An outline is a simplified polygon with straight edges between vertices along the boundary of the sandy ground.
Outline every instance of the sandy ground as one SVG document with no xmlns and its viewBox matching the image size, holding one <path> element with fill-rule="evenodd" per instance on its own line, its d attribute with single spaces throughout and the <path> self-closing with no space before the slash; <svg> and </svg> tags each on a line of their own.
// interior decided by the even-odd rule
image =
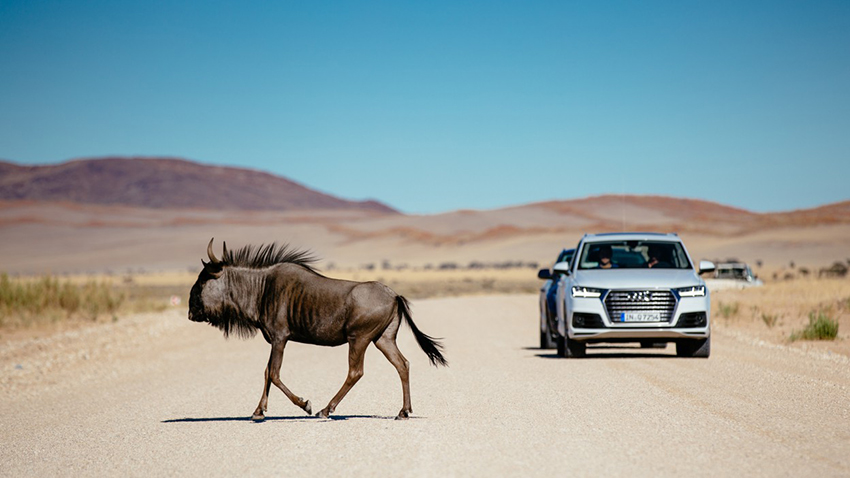
<svg viewBox="0 0 850 478">
<path fill-rule="evenodd" d="M 633 348 L 592 348 L 586 360 L 557 359 L 551 350 L 537 350 L 536 295 L 513 295 L 419 300 L 414 303 L 415 322 L 428 334 L 444 337 L 450 368 L 431 368 L 407 329 L 402 329 L 398 344 L 411 363 L 413 419 L 392 421 L 401 406 L 401 389 L 396 372 L 374 347 L 367 353 L 365 375 L 329 420 L 308 417 L 273 389 L 266 422 L 257 424 L 248 419 L 258 400 L 268 348 L 261 338 L 225 341 L 216 329 L 187 321 L 184 308 L 143 315 L 50 336 L 1 344 L 0 474 L 4 476 L 278 475 L 305 476 L 458 476 L 651 475 L 848 476 L 850 470 L 850 361 L 847 357 L 767 343 L 718 322 L 714 330 L 711 359 L 676 359 L 673 347 L 649 352 Z M 291 389 L 320 407 L 336 392 L 346 374 L 346 350 L 291 344 L 285 354 L 283 379 Z"/>
</svg>

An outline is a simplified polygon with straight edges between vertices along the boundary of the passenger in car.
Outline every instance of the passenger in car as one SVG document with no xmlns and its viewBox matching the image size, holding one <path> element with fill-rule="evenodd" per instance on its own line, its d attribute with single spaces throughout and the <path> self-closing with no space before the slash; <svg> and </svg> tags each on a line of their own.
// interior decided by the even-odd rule
<svg viewBox="0 0 850 478">
<path fill-rule="evenodd" d="M 650 244 L 648 248 L 649 261 L 647 263 L 647 268 L 671 268 L 673 264 L 669 261 L 668 252 L 664 247 L 658 245 Z"/>
</svg>

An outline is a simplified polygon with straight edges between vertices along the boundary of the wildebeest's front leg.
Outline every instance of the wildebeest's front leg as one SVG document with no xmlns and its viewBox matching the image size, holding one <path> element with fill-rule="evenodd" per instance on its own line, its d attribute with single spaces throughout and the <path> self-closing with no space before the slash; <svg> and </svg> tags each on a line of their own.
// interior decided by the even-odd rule
<svg viewBox="0 0 850 478">
<path fill-rule="evenodd" d="M 272 358 L 275 352 L 273 346 L 271 353 L 264 375 L 264 386 L 262 395 L 260 401 L 251 418 L 256 421 L 264 420 L 264 412 L 267 410 L 268 396 L 271 383 L 269 373 L 272 363 Z"/>
<path fill-rule="evenodd" d="M 346 379 L 341 388 L 324 409 L 318 412 L 315 416 L 326 418 L 335 411 L 336 407 L 358 380 L 362 377 L 365 352 L 370 340 L 357 339 L 349 342 L 349 371 Z"/>
<path fill-rule="evenodd" d="M 264 413 L 267 409 L 268 397 L 269 390 L 272 383 L 280 389 L 295 405 L 300 407 L 308 414 L 312 413 L 311 402 L 295 395 L 284 385 L 280 379 L 280 372 L 286 340 L 272 344 L 269 361 L 265 373 L 265 380 L 263 394 L 257 408 L 252 416 L 253 420 L 260 421 L 264 419 Z"/>
</svg>

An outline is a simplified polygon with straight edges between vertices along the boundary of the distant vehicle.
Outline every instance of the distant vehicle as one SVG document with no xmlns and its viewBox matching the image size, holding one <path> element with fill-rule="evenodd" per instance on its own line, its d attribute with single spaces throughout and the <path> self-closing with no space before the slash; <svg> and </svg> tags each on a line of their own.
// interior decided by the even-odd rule
<svg viewBox="0 0 850 478">
<path fill-rule="evenodd" d="M 557 258 L 551 269 L 541 269 L 538 273 L 538 278 L 546 280 L 540 290 L 539 306 L 540 314 L 540 349 L 550 349 L 556 347 L 554 334 L 556 315 L 556 298 L 557 288 L 556 284 L 558 279 L 563 276 L 563 270 L 566 270 L 575 253 L 575 249 L 563 249 Z"/>
<path fill-rule="evenodd" d="M 750 267 L 745 263 L 738 262 L 736 263 L 722 263 L 718 264 L 713 276 L 716 279 L 723 280 L 723 279 L 746 282 L 755 285 L 762 285 L 762 281 L 755 275 L 753 273 Z"/>
<path fill-rule="evenodd" d="M 710 292 L 698 274 L 715 271 L 714 263 L 701 261 L 697 270 L 677 234 L 637 233 L 610 233 L 584 236 L 577 247 L 574 258 L 557 284 L 555 339 L 558 355 L 564 357 L 584 357 L 587 344 L 607 342 L 636 342 L 645 347 L 675 342 L 677 355 L 689 357 L 708 357 L 710 353 Z"/>
</svg>

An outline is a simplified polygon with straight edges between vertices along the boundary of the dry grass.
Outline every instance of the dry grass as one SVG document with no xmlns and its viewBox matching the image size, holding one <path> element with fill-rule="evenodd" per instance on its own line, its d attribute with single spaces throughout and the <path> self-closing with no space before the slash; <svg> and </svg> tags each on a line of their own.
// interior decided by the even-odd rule
<svg viewBox="0 0 850 478">
<path fill-rule="evenodd" d="M 182 286 L 156 283 L 161 278 L 151 278 L 153 282 L 146 279 L 144 284 L 138 284 L 133 280 L 121 280 L 108 276 L 78 276 L 58 278 L 50 275 L 34 277 L 11 277 L 3 272 L 0 276 L 0 329 L 5 337 L 11 334 L 24 335 L 39 335 L 59 329 L 71 328 L 104 321 L 117 321 L 123 315 L 141 312 L 161 311 L 168 307 L 173 294 L 187 295 L 188 289 Z"/>
<path fill-rule="evenodd" d="M 716 326 L 734 328 L 775 343 L 788 343 L 794 341 L 796 346 L 819 348 L 850 356 L 850 343 L 840 332 L 850 330 L 850 279 L 828 279 L 806 278 L 786 281 L 770 282 L 761 287 L 738 290 L 724 290 L 712 292 L 712 317 Z M 723 313 L 731 308 L 730 304 L 740 304 L 736 313 Z"/>
<path fill-rule="evenodd" d="M 7 329 L 38 327 L 58 322 L 81 321 L 96 322 L 102 315 L 116 319 L 116 313 L 124 301 L 124 294 L 116 290 L 109 282 L 92 280 L 79 284 L 49 276 L 25 279 L 13 279 L 5 274 L 0 274 L 0 328 Z"/>
<path fill-rule="evenodd" d="M 787 281 L 769 282 L 765 286 L 740 290 L 712 291 L 712 319 L 715 327 L 731 328 L 773 343 L 789 343 L 794 339 L 793 346 L 821 348 L 850 356 L 850 343 L 845 336 L 850 327 L 850 280 L 806 278 Z M 536 270 L 525 267 L 504 269 L 425 269 L 421 268 L 393 269 L 333 269 L 322 272 L 329 277 L 360 281 L 381 281 L 409 299 L 449 296 L 515 293 L 536 294 L 543 282 L 536 278 Z M 101 284 L 101 290 L 109 289 L 114 296 L 122 299 L 114 310 L 104 304 L 100 310 L 112 312 L 98 314 L 104 320 L 135 312 L 163 310 L 170 306 L 170 299 L 175 296 L 180 299 L 180 307 L 185 307 L 189 291 L 197 276 L 197 272 L 180 271 L 117 277 L 111 276 L 83 276 L 51 281 L 59 283 L 59 289 L 72 286 L 83 291 L 88 283 Z M 41 311 L 39 319 L 30 314 L 30 325 L 10 320 L 8 313 L 0 326 L 4 332 L 24 326 L 62 323 L 68 320 L 65 315 Z M 835 329 L 834 340 L 814 342 L 811 338 L 828 335 Z M 808 327 L 817 327 L 826 334 L 803 333 Z M 81 315 L 71 322 L 86 322 L 85 317 Z M 529 311 L 529 320 L 533 321 L 537 311 Z M 35 283 L 42 279 L 23 279 Z M 826 319 L 835 323 L 833 328 Z"/>
</svg>

